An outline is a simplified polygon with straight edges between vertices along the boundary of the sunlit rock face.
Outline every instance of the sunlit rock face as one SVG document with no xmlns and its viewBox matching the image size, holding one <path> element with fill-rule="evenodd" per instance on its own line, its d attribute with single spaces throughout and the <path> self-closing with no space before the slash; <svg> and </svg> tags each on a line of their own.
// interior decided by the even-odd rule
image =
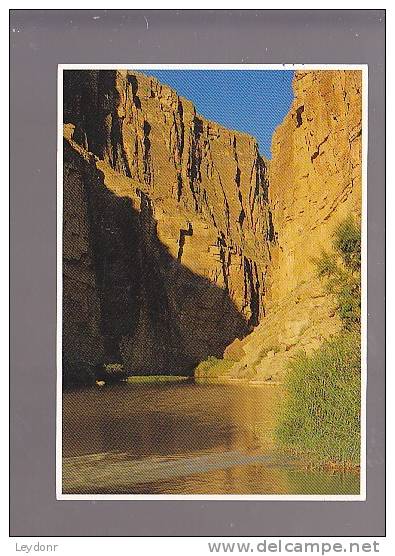
<svg viewBox="0 0 395 556">
<path fill-rule="evenodd" d="M 256 140 L 249 135 L 226 129 L 199 116 L 191 102 L 178 96 L 172 89 L 138 72 L 122 71 L 67 71 L 64 75 L 65 167 L 64 179 L 65 210 L 64 215 L 65 241 L 68 245 L 64 258 L 64 272 L 69 278 L 64 293 L 64 306 L 68 307 L 64 335 L 64 356 L 66 368 L 91 367 L 106 361 L 121 360 L 127 371 L 133 373 L 190 372 L 196 363 L 209 355 L 222 356 L 225 347 L 237 337 L 243 338 L 265 315 L 266 283 L 274 232 L 269 202 L 268 163 L 259 155 Z M 79 334 L 80 346 L 74 349 Z"/>
<path fill-rule="evenodd" d="M 333 230 L 337 223 L 351 214 L 359 221 L 361 213 L 361 180 L 362 94 L 361 71 L 311 71 L 296 73 L 294 80 L 295 98 L 289 113 L 276 131 L 273 138 L 273 158 L 270 175 L 271 193 L 274 226 L 278 234 L 278 245 L 276 261 L 273 265 L 273 282 L 271 290 L 273 299 L 279 299 L 296 288 L 305 280 L 310 280 L 314 274 L 313 258 L 319 254 L 319 249 L 331 247 Z"/>
<path fill-rule="evenodd" d="M 269 198 L 276 241 L 270 244 L 271 262 L 267 286 L 267 315 L 251 335 L 244 339 L 241 346 L 246 353 L 230 372 L 236 376 L 247 376 L 274 380 L 281 379 L 290 358 L 301 348 L 308 352 L 320 346 L 321 342 L 339 330 L 340 323 L 334 309 L 334 300 L 324 289 L 316 274 L 314 259 L 320 255 L 322 249 L 331 249 L 334 230 L 340 222 L 351 215 L 359 223 L 361 214 L 362 71 L 297 71 L 293 80 L 294 100 L 289 112 L 273 136 L 269 181 Z"/>
</svg>

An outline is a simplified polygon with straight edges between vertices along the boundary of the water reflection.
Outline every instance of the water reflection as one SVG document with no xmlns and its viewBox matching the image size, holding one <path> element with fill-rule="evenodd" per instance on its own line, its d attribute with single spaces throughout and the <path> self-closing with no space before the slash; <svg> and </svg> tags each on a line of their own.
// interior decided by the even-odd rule
<svg viewBox="0 0 395 556">
<path fill-rule="evenodd" d="M 349 494 L 359 492 L 359 479 L 356 475 L 303 470 L 297 463 L 277 451 L 273 436 L 276 415 L 283 393 L 280 386 L 264 386 L 200 384 L 185 383 L 175 384 L 118 384 L 101 389 L 91 388 L 65 392 L 63 399 L 63 457 L 64 492 L 85 493 L 198 494 Z"/>
</svg>

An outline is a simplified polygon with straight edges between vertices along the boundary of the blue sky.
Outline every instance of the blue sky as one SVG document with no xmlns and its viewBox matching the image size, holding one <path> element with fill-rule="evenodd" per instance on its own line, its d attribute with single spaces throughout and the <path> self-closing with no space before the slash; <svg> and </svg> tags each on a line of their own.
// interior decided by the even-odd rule
<svg viewBox="0 0 395 556">
<path fill-rule="evenodd" d="M 258 141 L 260 153 L 271 159 L 271 140 L 273 132 L 289 110 L 293 98 L 292 85 L 293 71 L 283 70 L 146 70 L 144 73 L 154 76 L 160 81 L 169 85 L 181 95 L 191 100 L 201 115 L 226 127 L 246 132 L 255 136 Z"/>
</svg>

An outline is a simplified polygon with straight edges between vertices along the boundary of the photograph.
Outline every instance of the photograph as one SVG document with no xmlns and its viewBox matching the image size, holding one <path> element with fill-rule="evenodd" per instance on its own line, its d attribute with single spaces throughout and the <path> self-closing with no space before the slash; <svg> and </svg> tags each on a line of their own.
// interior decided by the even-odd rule
<svg viewBox="0 0 395 556">
<path fill-rule="evenodd" d="M 60 64 L 58 72 L 58 171 L 57 442 L 57 498 L 168 498 L 365 500 L 366 304 L 367 65 L 132 65 L 128 66 Z"/>
</svg>

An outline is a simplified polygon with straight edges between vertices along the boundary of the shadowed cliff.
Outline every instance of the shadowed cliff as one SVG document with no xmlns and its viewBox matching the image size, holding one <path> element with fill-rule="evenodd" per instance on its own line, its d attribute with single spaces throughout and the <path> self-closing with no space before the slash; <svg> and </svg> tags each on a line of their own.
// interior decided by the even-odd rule
<svg viewBox="0 0 395 556">
<path fill-rule="evenodd" d="M 131 197 L 119 196 L 105 186 L 103 172 L 98 169 L 95 157 L 65 139 L 64 148 L 64 229 L 63 346 L 63 367 L 65 384 L 84 382 L 106 363 L 122 362 L 126 372 L 133 374 L 189 374 L 198 362 L 209 355 L 222 356 L 225 347 L 236 337 L 243 337 L 250 329 L 246 320 L 229 297 L 226 288 L 219 288 L 207 279 L 192 272 L 182 264 L 182 253 L 175 258 L 157 237 L 157 225 L 150 200 L 142 191 L 136 190 L 140 205 L 137 211 Z M 184 246 L 181 238 L 179 252 Z M 193 233 L 189 228 L 184 235 Z"/>
</svg>

